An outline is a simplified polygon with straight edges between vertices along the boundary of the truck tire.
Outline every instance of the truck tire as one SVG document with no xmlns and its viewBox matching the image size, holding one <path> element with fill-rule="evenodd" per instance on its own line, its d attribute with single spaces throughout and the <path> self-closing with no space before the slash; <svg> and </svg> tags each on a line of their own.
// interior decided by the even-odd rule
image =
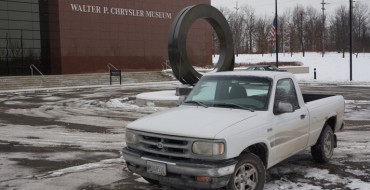
<svg viewBox="0 0 370 190">
<path fill-rule="evenodd" d="M 329 125 L 325 125 L 324 129 L 323 129 L 317 142 L 314 146 L 311 147 L 311 153 L 312 157 L 316 162 L 321 163 L 326 163 L 329 161 L 333 154 L 333 150 L 335 145 L 334 134 L 332 129 Z"/>
<path fill-rule="evenodd" d="M 230 190 L 238 190 L 242 189 L 251 190 L 262 190 L 264 186 L 266 177 L 265 167 L 263 163 L 259 157 L 254 154 L 250 153 L 246 154 L 242 154 L 238 159 L 238 163 L 235 168 L 234 172 L 231 177 L 229 182 L 226 188 Z"/>
</svg>

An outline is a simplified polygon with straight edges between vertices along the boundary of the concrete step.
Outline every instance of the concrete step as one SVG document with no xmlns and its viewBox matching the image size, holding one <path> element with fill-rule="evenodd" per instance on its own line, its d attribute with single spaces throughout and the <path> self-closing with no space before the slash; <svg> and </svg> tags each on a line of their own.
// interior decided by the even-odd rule
<svg viewBox="0 0 370 190">
<path fill-rule="evenodd" d="M 46 88 L 58 87 L 79 86 L 102 85 L 109 85 L 110 81 L 109 73 L 89 73 L 87 74 L 80 74 L 58 75 L 46 75 L 43 77 L 39 75 L 31 76 L 14 76 L 0 77 L 0 90 L 12 90 L 23 89 Z M 175 79 L 171 76 L 162 72 L 126 72 L 121 75 L 122 79 L 122 83 L 152 82 L 161 81 L 169 81 Z M 119 77 L 112 77 L 113 84 L 119 84 Z"/>
</svg>

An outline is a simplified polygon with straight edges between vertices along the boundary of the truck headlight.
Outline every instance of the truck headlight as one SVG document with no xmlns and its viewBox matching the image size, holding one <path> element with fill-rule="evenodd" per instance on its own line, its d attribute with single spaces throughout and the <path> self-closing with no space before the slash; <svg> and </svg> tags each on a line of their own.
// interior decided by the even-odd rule
<svg viewBox="0 0 370 190">
<path fill-rule="evenodd" d="M 127 130 L 125 135 L 126 137 L 126 143 L 129 144 L 136 144 L 138 142 L 138 138 L 136 134 L 128 131 Z"/>
<path fill-rule="evenodd" d="M 224 153 L 225 147 L 224 143 L 207 142 L 203 142 L 199 141 L 198 142 L 194 142 L 192 148 L 193 153 L 201 155 L 212 156 L 217 155 L 221 155 Z"/>
</svg>

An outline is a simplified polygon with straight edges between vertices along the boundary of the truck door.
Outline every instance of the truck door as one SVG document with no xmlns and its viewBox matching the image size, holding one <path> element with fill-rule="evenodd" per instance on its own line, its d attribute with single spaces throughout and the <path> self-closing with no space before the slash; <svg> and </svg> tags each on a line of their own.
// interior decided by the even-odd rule
<svg viewBox="0 0 370 190">
<path fill-rule="evenodd" d="M 297 94 L 292 79 L 288 78 L 279 80 L 276 87 L 274 105 L 274 116 L 273 123 L 274 123 L 271 127 L 274 134 L 274 139 L 271 143 L 272 150 L 275 156 L 274 156 L 276 160 L 284 159 L 293 154 L 305 148 L 307 144 L 308 140 L 309 120 L 308 111 L 305 106 L 301 107 L 298 102 Z M 275 113 L 276 108 L 279 102 L 282 102 L 291 104 L 293 108 L 293 112 L 280 114 Z"/>
</svg>

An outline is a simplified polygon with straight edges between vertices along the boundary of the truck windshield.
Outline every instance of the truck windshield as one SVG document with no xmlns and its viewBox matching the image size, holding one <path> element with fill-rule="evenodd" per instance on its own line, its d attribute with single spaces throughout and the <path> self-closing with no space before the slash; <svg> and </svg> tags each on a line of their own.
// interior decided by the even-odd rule
<svg viewBox="0 0 370 190">
<path fill-rule="evenodd" d="M 267 78 L 246 76 L 203 76 L 191 92 L 183 104 L 196 105 L 200 105 L 206 107 L 228 107 L 237 109 L 258 110 L 267 110 L 271 86 L 271 79 Z"/>
</svg>

